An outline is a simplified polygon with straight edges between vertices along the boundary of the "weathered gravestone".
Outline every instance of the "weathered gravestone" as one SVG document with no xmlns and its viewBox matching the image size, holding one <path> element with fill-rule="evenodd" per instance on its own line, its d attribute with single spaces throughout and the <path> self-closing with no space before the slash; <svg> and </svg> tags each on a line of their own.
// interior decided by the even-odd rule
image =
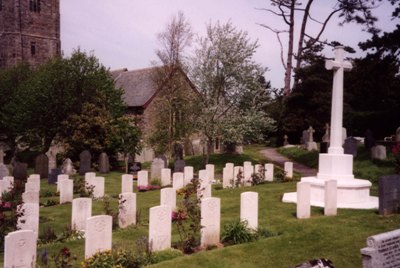
<svg viewBox="0 0 400 268">
<path fill-rule="evenodd" d="M 151 178 L 154 179 L 160 179 L 161 177 L 161 171 L 164 167 L 165 169 L 165 163 L 163 159 L 159 158 L 154 158 L 151 165 Z"/>
<path fill-rule="evenodd" d="M 37 237 L 35 233 L 31 230 L 21 230 L 17 231 L 11 232 L 5 236 L 4 247 L 4 268 L 21 267 L 35 267 L 36 263 Z"/>
<path fill-rule="evenodd" d="M 106 174 L 110 172 L 110 168 L 109 159 L 108 155 L 104 152 L 100 154 L 99 159 L 99 172 L 103 174 Z"/>
<path fill-rule="evenodd" d="M 242 221 L 246 221 L 247 223 L 247 227 L 253 230 L 257 230 L 258 226 L 258 193 L 256 192 L 243 192 L 242 194 L 241 192 L 240 213 L 240 220 Z"/>
<path fill-rule="evenodd" d="M 382 145 L 376 145 L 371 148 L 371 158 L 374 159 L 381 160 L 385 160 L 387 156 L 386 151 L 386 147 Z"/>
<path fill-rule="evenodd" d="M 174 172 L 184 172 L 185 162 L 184 160 L 180 159 L 176 160 L 175 159 L 174 166 Z"/>
<path fill-rule="evenodd" d="M 27 173 L 27 167 L 28 165 L 26 163 L 16 162 L 15 161 L 13 169 L 13 173 L 12 176 L 13 176 L 15 180 L 26 180 L 28 176 Z"/>
<path fill-rule="evenodd" d="M 126 193 L 121 193 L 119 196 L 119 210 L 118 219 L 119 227 L 121 228 L 125 228 L 130 225 L 135 224 L 136 224 L 136 194 L 131 192 L 124 192 Z"/>
<path fill-rule="evenodd" d="M 220 211 L 221 205 L 220 198 L 211 197 L 209 198 L 202 199 L 201 204 L 201 246 L 206 247 L 210 245 L 217 245 L 220 241 Z"/>
<path fill-rule="evenodd" d="M 309 139 L 309 134 L 307 130 L 303 130 L 302 132 L 301 143 L 302 144 L 306 147 L 307 145 L 307 143 Z"/>
<path fill-rule="evenodd" d="M 57 160 L 56 156 L 53 152 L 53 151 L 50 150 L 47 154 L 48 154 L 48 168 L 51 173 L 52 168 L 53 169 L 56 169 L 57 167 Z"/>
<path fill-rule="evenodd" d="M 90 217 L 86 220 L 85 243 L 85 257 L 86 259 L 90 257 L 99 252 L 108 251 L 106 250 L 111 250 L 112 242 L 112 216 L 106 215 L 101 215 L 97 216 Z"/>
<path fill-rule="evenodd" d="M 400 229 L 368 237 L 366 243 L 367 241 L 367 247 L 360 250 L 362 256 L 362 260 L 363 268 L 391 268 L 400 267 Z"/>
<path fill-rule="evenodd" d="M 35 173 L 40 175 L 41 178 L 48 178 L 49 170 L 49 158 L 44 154 L 39 154 L 35 159 Z"/>
<path fill-rule="evenodd" d="M 92 157 L 90 152 L 87 150 L 85 150 L 80 153 L 80 160 L 79 171 L 79 175 L 83 175 L 87 172 L 90 172 L 91 170 L 91 161 Z"/>
<path fill-rule="evenodd" d="M 86 224 L 86 219 L 92 216 L 92 199 L 90 198 L 75 198 L 77 199 L 73 199 L 72 206 L 71 228 L 78 231 L 85 232 Z"/>
<path fill-rule="evenodd" d="M 355 137 L 349 136 L 351 137 L 346 138 L 343 146 L 344 148 L 344 153 L 346 154 L 350 154 L 354 156 L 352 157 L 356 157 L 357 155 L 357 139 L 353 138 Z"/>
<path fill-rule="evenodd" d="M 68 158 L 64 160 L 62 167 L 62 173 L 65 174 L 69 175 L 73 175 L 77 172 L 76 171 L 73 166 L 73 163 L 72 163 L 71 159 Z"/>
<path fill-rule="evenodd" d="M 171 248 L 171 214 L 172 212 L 170 206 L 156 206 L 150 208 L 149 217 L 149 247 L 150 251 L 159 251 Z"/>
<path fill-rule="evenodd" d="M 2 178 L 9 175 L 9 171 L 6 165 L 2 163 L 0 163 L 0 179 L 4 179 Z"/>
<path fill-rule="evenodd" d="M 388 215 L 396 213 L 400 213 L 400 175 L 389 175 L 380 177 L 378 181 L 379 197 L 379 215 Z"/>
<path fill-rule="evenodd" d="M 48 183 L 51 184 L 55 184 L 57 181 L 58 175 L 62 174 L 62 170 L 59 168 L 55 168 L 51 169 L 49 174 L 48 177 Z"/>
</svg>

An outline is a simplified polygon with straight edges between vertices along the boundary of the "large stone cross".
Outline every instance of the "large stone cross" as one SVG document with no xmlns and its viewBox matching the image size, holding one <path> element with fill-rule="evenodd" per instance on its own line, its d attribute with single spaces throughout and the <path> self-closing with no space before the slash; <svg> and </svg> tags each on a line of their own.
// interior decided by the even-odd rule
<svg viewBox="0 0 400 268">
<path fill-rule="evenodd" d="M 352 68 L 352 64 L 349 62 L 344 60 L 344 49 L 341 45 L 335 48 L 335 60 L 327 60 L 325 64 L 326 69 L 330 70 L 334 69 L 333 84 L 332 95 L 331 118 L 330 146 L 328 150 L 328 154 L 343 154 L 344 152 L 342 145 L 342 139 L 343 117 L 343 85 L 344 71 L 350 71 Z"/>
</svg>

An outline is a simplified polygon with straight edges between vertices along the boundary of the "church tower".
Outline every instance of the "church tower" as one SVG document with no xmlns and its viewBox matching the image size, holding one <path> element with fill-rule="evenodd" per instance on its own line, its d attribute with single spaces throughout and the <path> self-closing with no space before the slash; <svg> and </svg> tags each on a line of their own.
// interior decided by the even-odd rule
<svg viewBox="0 0 400 268">
<path fill-rule="evenodd" d="M 0 69 L 8 68 L 13 66 L 20 62 L 25 62 L 35 67 L 45 62 L 50 58 L 61 55 L 60 48 L 60 21 L 59 0 L 0 0 Z"/>
</svg>

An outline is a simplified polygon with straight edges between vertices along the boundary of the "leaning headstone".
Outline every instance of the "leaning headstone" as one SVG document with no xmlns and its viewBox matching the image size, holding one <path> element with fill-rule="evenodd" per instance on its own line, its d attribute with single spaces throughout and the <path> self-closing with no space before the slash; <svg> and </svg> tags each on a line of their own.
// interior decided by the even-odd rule
<svg viewBox="0 0 400 268">
<path fill-rule="evenodd" d="M 161 171 L 164 167 L 165 169 L 165 163 L 163 159 L 159 158 L 154 158 L 151 165 L 151 178 L 154 179 L 160 179 L 161 177 Z"/>
<path fill-rule="evenodd" d="M 333 216 L 337 215 L 337 180 L 327 180 L 329 181 L 325 181 L 324 190 L 324 215 L 329 216 Z"/>
<path fill-rule="evenodd" d="M 56 184 L 57 182 L 58 175 L 62 174 L 62 170 L 59 168 L 54 168 L 52 169 L 51 169 L 49 174 L 48 177 L 48 184 Z"/>
<path fill-rule="evenodd" d="M 63 174 L 61 174 L 57 176 L 57 192 L 60 192 L 60 187 L 62 179 L 63 180 L 69 179 L 69 175 Z"/>
<path fill-rule="evenodd" d="M 41 178 L 48 178 L 49 170 L 49 159 L 46 154 L 41 154 L 37 156 L 35 160 L 35 173 L 40 175 Z"/>
<path fill-rule="evenodd" d="M 0 163 L 0 179 L 3 179 L 3 177 L 8 176 L 9 176 L 9 171 L 6 165 L 2 163 Z"/>
<path fill-rule="evenodd" d="M 220 198 L 211 197 L 209 198 L 202 199 L 201 204 L 201 246 L 206 247 L 210 245 L 217 245 L 220 241 L 220 218 L 221 208 L 220 204 L 221 204 Z"/>
<path fill-rule="evenodd" d="M 165 188 L 161 189 L 160 194 L 160 205 L 163 206 L 167 206 L 171 207 L 171 209 L 173 212 L 176 208 L 176 190 L 173 188 L 167 187 L 169 188 Z"/>
<path fill-rule="evenodd" d="M 71 159 L 68 158 L 64 160 L 62 167 L 62 173 L 65 174 L 69 175 L 73 175 L 77 172 L 76 171 L 73 166 L 73 163 L 72 163 Z"/>
<path fill-rule="evenodd" d="M 381 160 L 385 160 L 387 157 L 386 151 L 386 147 L 382 145 L 376 145 L 371 148 L 371 158 L 374 159 Z"/>
<path fill-rule="evenodd" d="M 240 220 L 242 221 L 246 221 L 247 223 L 247 227 L 253 230 L 257 230 L 258 226 L 258 193 L 256 192 L 244 192 L 242 193 L 241 193 L 240 214 Z"/>
<path fill-rule="evenodd" d="M 362 260 L 363 268 L 392 267 L 400 267 L 400 229 L 368 237 L 366 243 L 367 243 L 367 247 L 360 250 L 362 256 Z"/>
<path fill-rule="evenodd" d="M 184 186 L 185 186 L 190 183 L 191 183 L 191 182 L 194 177 L 194 170 L 192 166 L 185 166 L 184 169 Z"/>
<path fill-rule="evenodd" d="M 31 230 L 18 230 L 7 234 L 4 239 L 4 268 L 21 267 L 35 267 L 36 263 L 37 237 L 35 233 Z"/>
<path fill-rule="evenodd" d="M 161 171 L 161 186 L 165 186 L 173 184 L 171 182 L 171 169 L 167 168 L 163 168 Z"/>
<path fill-rule="evenodd" d="M 22 199 L 23 203 L 35 203 L 39 204 L 39 192 L 35 192 L 29 191 L 30 192 L 26 192 L 22 193 Z"/>
<path fill-rule="evenodd" d="M 123 174 L 121 178 L 121 193 L 132 193 L 133 191 L 133 175 L 129 174 Z"/>
<path fill-rule="evenodd" d="M 136 224 L 136 194 L 131 192 L 124 192 L 126 193 L 121 193 L 119 196 L 119 212 L 118 217 L 119 227 L 122 228 L 126 228 L 127 226 Z"/>
<path fill-rule="evenodd" d="M 90 172 L 91 168 L 91 161 L 92 157 L 90 152 L 87 150 L 85 150 L 80 153 L 80 160 L 79 171 L 79 175 L 81 175 L 81 176 L 88 172 Z"/>
<path fill-rule="evenodd" d="M 298 182 L 297 185 L 297 212 L 296 214 L 297 218 L 302 219 L 309 218 L 311 213 L 310 196 L 310 183 L 308 182 Z"/>
<path fill-rule="evenodd" d="M 71 228 L 78 231 L 85 232 L 86 220 L 87 218 L 91 217 L 92 213 L 92 199 L 90 198 L 75 198 L 77 199 L 73 199 L 72 206 Z"/>
<path fill-rule="evenodd" d="M 94 255 L 95 253 L 104 251 L 111 250 L 112 242 L 112 216 L 106 215 L 100 215 L 98 216 L 89 217 L 86 221 L 85 242 L 85 259 L 86 259 Z"/>
<path fill-rule="evenodd" d="M 171 248 L 171 218 L 172 212 L 170 206 L 156 206 L 150 208 L 149 217 L 149 247 L 150 251 L 159 251 Z"/>
<path fill-rule="evenodd" d="M 265 180 L 268 181 L 273 181 L 274 175 L 274 165 L 271 163 L 267 163 L 269 164 L 265 164 Z"/>
<path fill-rule="evenodd" d="M 215 166 L 212 164 L 207 164 L 205 168 L 207 170 L 208 178 L 210 182 L 213 182 L 215 178 Z"/>
<path fill-rule="evenodd" d="M 98 161 L 99 167 L 99 172 L 103 174 L 106 174 L 110 172 L 110 168 L 109 159 L 108 155 L 104 152 L 100 154 L 99 159 L 99 163 Z"/>
<path fill-rule="evenodd" d="M 68 203 L 72 202 L 73 198 L 73 180 L 67 179 L 60 181 L 60 204 Z"/>
<path fill-rule="evenodd" d="M 17 228 L 21 230 L 33 230 L 37 238 L 38 234 L 39 226 L 39 204 L 37 203 L 23 203 L 17 207 L 17 212 L 22 213 L 17 222 Z"/>
<path fill-rule="evenodd" d="M 146 170 L 142 170 L 138 172 L 137 186 L 140 187 L 148 187 L 149 184 L 148 179 L 148 171 Z"/>
<path fill-rule="evenodd" d="M 15 180 L 26 180 L 28 176 L 27 171 L 27 166 L 29 166 L 25 163 L 17 162 L 14 164 L 13 171 L 12 176 L 13 176 Z"/>
<path fill-rule="evenodd" d="M 400 175 L 386 175 L 388 176 L 383 176 L 378 179 L 379 199 L 379 215 L 388 215 L 396 213 L 400 213 Z"/>
<path fill-rule="evenodd" d="M 184 172 L 185 162 L 184 160 L 178 159 L 179 160 L 175 160 L 174 165 L 174 172 Z"/>
<path fill-rule="evenodd" d="M 344 149 L 344 153 L 346 154 L 350 154 L 354 156 L 352 157 L 356 157 L 357 155 L 357 139 L 351 136 L 351 137 L 346 138 L 343 146 Z"/>
<path fill-rule="evenodd" d="M 184 173 L 182 172 L 175 172 L 173 175 L 173 185 L 172 189 L 173 188 L 176 190 L 180 189 L 184 187 Z"/>
<path fill-rule="evenodd" d="M 286 177 L 289 178 L 293 178 L 293 162 L 285 162 L 284 165 L 284 172 L 286 173 Z"/>
</svg>

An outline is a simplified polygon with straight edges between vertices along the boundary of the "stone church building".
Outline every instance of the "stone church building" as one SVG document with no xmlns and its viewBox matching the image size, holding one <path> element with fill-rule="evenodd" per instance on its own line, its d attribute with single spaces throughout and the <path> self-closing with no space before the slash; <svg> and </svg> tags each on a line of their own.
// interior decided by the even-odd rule
<svg viewBox="0 0 400 268">
<path fill-rule="evenodd" d="M 45 62 L 50 58 L 61 55 L 60 40 L 60 11 L 59 0 L 0 0 L 0 69 L 11 67 L 21 62 L 26 62 L 33 66 L 37 66 Z"/>
</svg>

